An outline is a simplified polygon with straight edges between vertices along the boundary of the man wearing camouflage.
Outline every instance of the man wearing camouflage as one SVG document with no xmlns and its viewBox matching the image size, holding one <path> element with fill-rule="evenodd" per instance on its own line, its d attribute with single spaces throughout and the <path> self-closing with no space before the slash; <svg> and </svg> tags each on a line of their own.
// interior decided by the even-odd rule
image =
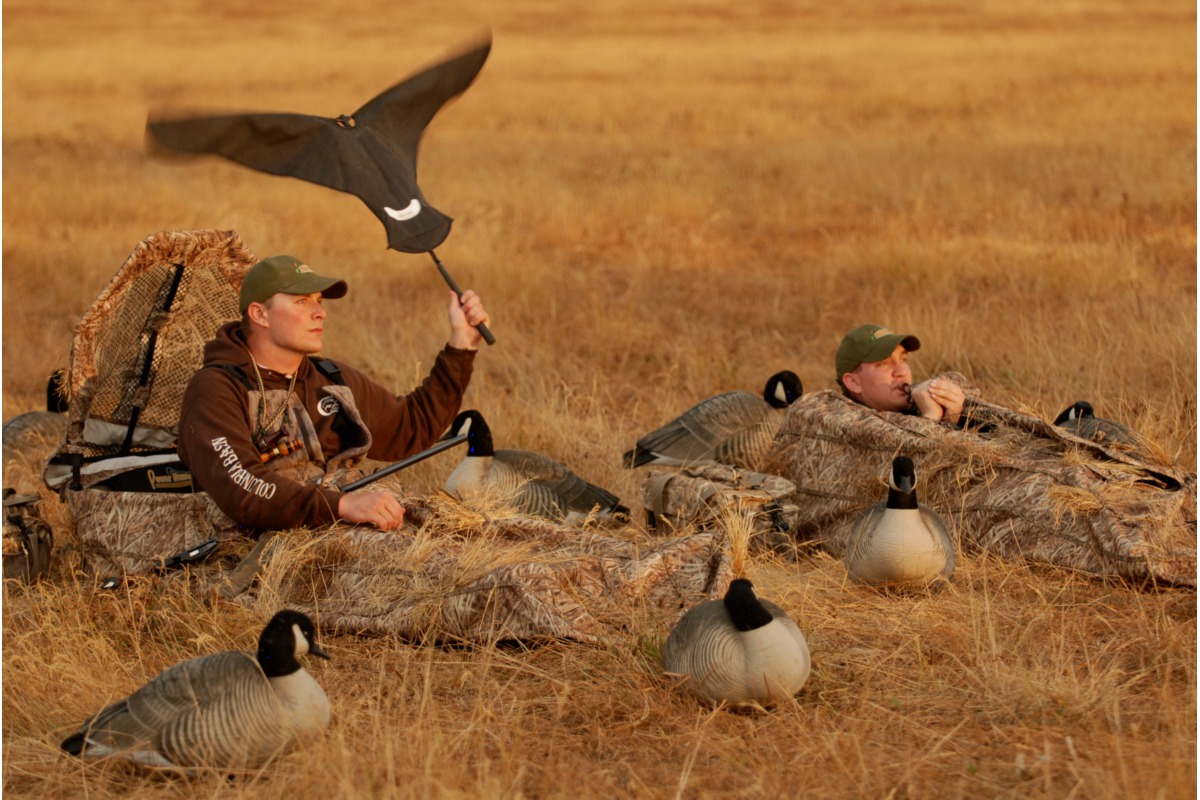
<svg viewBox="0 0 1200 800">
<path fill-rule="evenodd" d="M 311 357 L 320 351 L 327 313 L 323 300 L 344 297 L 348 288 L 343 280 L 321 276 L 293 256 L 275 256 L 256 263 L 246 275 L 240 293 L 241 322 L 227 323 L 205 347 L 204 365 L 190 381 L 181 408 L 179 455 L 191 470 L 195 484 L 238 524 L 260 530 L 321 526 L 341 520 L 393 531 L 403 524 L 404 510 L 394 495 L 386 491 L 341 492 L 335 487 L 337 470 L 352 467 L 364 458 L 395 461 L 429 447 L 446 429 L 459 411 L 481 337 L 475 326 L 488 321 L 487 313 L 475 292 L 449 293 L 450 336 L 425 381 L 410 394 L 398 396 L 346 363 Z"/>
<path fill-rule="evenodd" d="M 880 325 L 864 324 L 844 335 L 836 355 L 837 380 L 846 395 L 857 402 L 879 411 L 893 411 L 943 421 L 956 425 L 960 424 L 965 395 L 961 386 L 945 377 L 936 377 L 914 385 L 907 355 L 920 348 L 920 341 L 913 335 L 895 333 Z"/>
</svg>

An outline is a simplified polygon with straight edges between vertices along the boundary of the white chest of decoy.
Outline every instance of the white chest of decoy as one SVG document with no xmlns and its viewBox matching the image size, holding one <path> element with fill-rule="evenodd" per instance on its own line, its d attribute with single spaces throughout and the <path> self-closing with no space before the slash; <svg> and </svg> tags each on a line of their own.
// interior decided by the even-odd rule
<svg viewBox="0 0 1200 800">
<path fill-rule="evenodd" d="M 947 556 L 945 548 L 935 531 L 927 523 L 921 510 L 897 510 L 882 516 L 870 535 L 857 551 L 850 565 L 851 574 L 863 582 L 875 584 L 881 583 L 923 581 L 937 576 L 946 566 Z"/>
</svg>

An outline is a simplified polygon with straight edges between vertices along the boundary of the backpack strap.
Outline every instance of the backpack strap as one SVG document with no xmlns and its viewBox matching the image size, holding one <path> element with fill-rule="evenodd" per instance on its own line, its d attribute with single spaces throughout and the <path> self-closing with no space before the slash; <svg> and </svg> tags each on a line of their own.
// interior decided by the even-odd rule
<svg viewBox="0 0 1200 800">
<path fill-rule="evenodd" d="M 346 385 L 339 367 L 332 360 L 320 358 L 316 356 L 308 356 L 309 360 L 319 372 L 336 384 L 342 386 Z"/>
<path fill-rule="evenodd" d="M 135 402 L 132 408 L 125 438 L 119 450 L 119 456 L 126 456 L 131 453 L 134 436 L 141 411 L 147 401 L 153 377 L 152 373 L 156 346 L 158 337 L 158 327 L 153 323 L 160 316 L 169 312 L 175 299 L 184 271 L 184 263 L 175 263 L 172 278 L 153 313 L 146 323 L 147 336 L 142 356 L 143 360 L 137 379 L 137 394 L 146 393 L 145 398 L 140 402 Z"/>
<path fill-rule="evenodd" d="M 339 437 L 342 450 L 361 445 L 364 441 L 360 431 L 347 416 L 340 403 L 339 408 L 331 426 Z M 316 356 L 309 356 L 309 360 L 317 370 L 335 384 L 341 386 L 346 385 L 340 368 L 331 359 L 323 359 Z"/>
<path fill-rule="evenodd" d="M 219 368 L 232 376 L 245 386 L 248 390 L 252 390 L 256 388 L 251 382 L 248 376 L 242 369 L 235 364 L 218 362 L 205 364 L 202 368 Z"/>
</svg>

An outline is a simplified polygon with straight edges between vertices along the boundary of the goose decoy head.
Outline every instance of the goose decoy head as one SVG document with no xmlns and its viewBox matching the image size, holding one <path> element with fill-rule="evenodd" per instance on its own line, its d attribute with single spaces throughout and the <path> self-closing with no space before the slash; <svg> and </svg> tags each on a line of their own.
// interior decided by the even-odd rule
<svg viewBox="0 0 1200 800">
<path fill-rule="evenodd" d="M 316 642 L 315 626 L 307 615 L 296 611 L 284 610 L 277 613 L 264 628 L 258 642 L 257 659 L 265 674 L 270 677 L 292 674 L 300 668 L 299 656 L 309 654 L 326 659 L 331 658 Z"/>
<path fill-rule="evenodd" d="M 466 410 L 457 415 L 446 435 L 442 438 L 446 440 L 463 435 L 467 435 L 468 456 L 487 455 L 494 455 L 494 449 L 490 429 L 481 413 L 475 410 Z"/>
<path fill-rule="evenodd" d="M 915 468 L 912 459 L 906 456 L 896 456 L 893 460 L 888 494 L 887 507 L 894 509 L 912 509 L 919 508 L 915 488 L 916 483 Z"/>
<path fill-rule="evenodd" d="M 781 409 L 786 408 L 802 396 L 803 389 L 801 380 L 796 373 L 786 370 L 777 373 L 769 378 L 764 390 L 763 399 L 774 408 Z"/>
<path fill-rule="evenodd" d="M 752 588 L 752 583 L 747 579 L 739 578 L 732 581 L 723 601 L 732 623 L 738 631 L 747 632 L 764 626 L 772 621 L 773 617 L 758 599 Z"/>
<path fill-rule="evenodd" d="M 904 493 L 911 493 L 915 488 L 915 466 L 911 458 L 904 456 L 898 456 L 893 459 L 890 487 Z"/>
<path fill-rule="evenodd" d="M 1090 418 L 1094 417 L 1094 409 L 1091 403 L 1087 401 L 1077 401 L 1058 415 L 1054 422 L 1055 425 L 1061 425 L 1067 422 L 1073 422 L 1085 418 Z"/>
</svg>

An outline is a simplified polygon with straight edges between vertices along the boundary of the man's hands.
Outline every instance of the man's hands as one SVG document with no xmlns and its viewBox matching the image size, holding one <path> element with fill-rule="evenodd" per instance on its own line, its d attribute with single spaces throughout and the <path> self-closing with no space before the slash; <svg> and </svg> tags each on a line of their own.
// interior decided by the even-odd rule
<svg viewBox="0 0 1200 800">
<path fill-rule="evenodd" d="M 926 418 L 941 420 L 957 425 L 965 402 L 965 395 L 961 387 L 952 381 L 942 378 L 934 378 L 913 386 L 911 390 L 913 401 L 921 415 Z"/>
<path fill-rule="evenodd" d="M 460 299 L 454 291 L 450 291 L 449 317 L 451 333 L 448 343 L 452 348 L 475 350 L 482 340 L 482 336 L 475 326 L 481 324 L 487 324 L 490 320 L 481 300 L 473 290 L 466 290 Z"/>
<path fill-rule="evenodd" d="M 384 491 L 343 493 L 339 499 L 337 512 L 340 519 L 359 524 L 370 524 L 382 530 L 395 530 L 402 526 L 404 521 L 404 508 L 391 493 Z"/>
</svg>

